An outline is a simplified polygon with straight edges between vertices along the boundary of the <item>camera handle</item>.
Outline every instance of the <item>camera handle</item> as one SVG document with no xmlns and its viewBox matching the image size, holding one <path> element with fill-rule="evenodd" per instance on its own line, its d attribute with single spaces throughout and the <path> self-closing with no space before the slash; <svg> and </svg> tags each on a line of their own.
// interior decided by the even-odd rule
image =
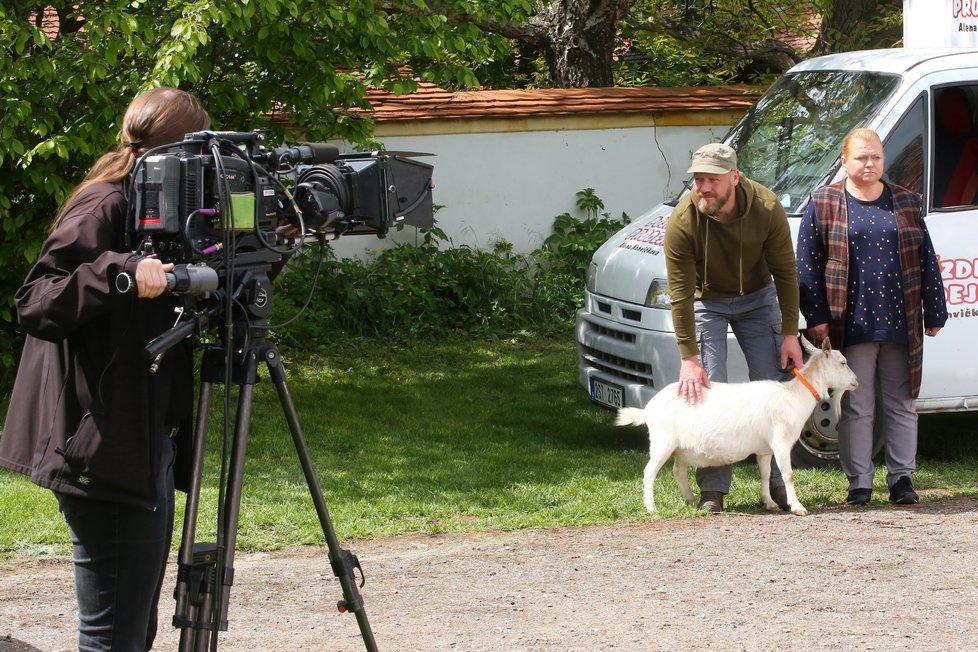
<svg viewBox="0 0 978 652">
<path fill-rule="evenodd" d="M 299 424 L 297 414 L 288 390 L 279 352 L 275 346 L 264 342 L 248 349 L 242 361 L 233 365 L 231 382 L 239 386 L 237 414 L 222 515 L 219 519 L 217 544 L 195 542 L 209 408 L 213 384 L 225 382 L 227 352 L 222 345 L 208 345 L 203 350 L 191 480 L 187 496 L 182 539 L 178 560 L 178 575 L 174 595 L 176 603 L 173 625 L 181 630 L 179 652 L 204 652 L 217 649 L 217 631 L 226 631 L 229 594 L 234 574 L 233 563 L 253 393 L 259 364 L 264 363 L 276 388 L 328 548 L 331 567 L 340 583 L 344 598 L 337 603 L 338 611 L 355 613 L 367 652 L 376 652 L 377 646 L 364 609 L 354 571 L 359 569 L 363 586 L 363 573 L 356 556 L 342 548 L 335 533 L 317 476 Z"/>
<path fill-rule="evenodd" d="M 176 294 L 207 295 L 217 290 L 219 286 L 219 275 L 214 269 L 202 264 L 180 264 L 174 266 L 173 271 L 165 273 L 167 290 Z M 137 289 L 135 277 L 126 271 L 116 275 L 115 284 L 116 290 L 122 294 L 126 294 Z"/>
</svg>

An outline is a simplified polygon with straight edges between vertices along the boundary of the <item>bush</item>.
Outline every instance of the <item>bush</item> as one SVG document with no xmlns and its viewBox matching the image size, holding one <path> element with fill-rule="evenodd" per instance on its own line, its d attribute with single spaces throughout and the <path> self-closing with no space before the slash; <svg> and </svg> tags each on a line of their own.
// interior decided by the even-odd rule
<svg viewBox="0 0 978 652">
<path fill-rule="evenodd" d="M 577 193 L 577 207 L 587 216 L 582 220 L 567 213 L 556 216 L 553 227 L 553 232 L 534 253 L 549 269 L 585 280 L 590 261 L 595 251 L 612 235 L 628 224 L 629 220 L 626 214 L 617 219 L 612 219 L 608 213 L 598 213 L 604 206 L 603 201 L 595 195 L 594 189 L 587 188 Z"/>
<path fill-rule="evenodd" d="M 282 320 L 304 305 L 311 281 L 319 272 L 313 297 L 301 318 L 284 330 L 275 331 L 279 343 L 298 348 L 315 348 L 342 337 L 436 336 L 440 333 L 458 332 L 485 335 L 503 335 L 525 329 L 544 329 L 571 324 L 582 302 L 588 266 L 595 249 L 628 222 L 626 214 L 615 220 L 600 212 L 604 205 L 591 188 L 578 192 L 578 207 L 586 216 L 583 220 L 566 213 L 556 217 L 552 234 L 530 255 L 515 254 L 510 243 L 500 240 L 490 252 L 452 244 L 439 228 L 425 230 L 420 244 L 398 244 L 369 261 L 336 260 L 327 247 L 322 259 L 307 254 L 289 264 L 278 282 L 280 300 L 276 304 L 275 315 Z"/>
</svg>

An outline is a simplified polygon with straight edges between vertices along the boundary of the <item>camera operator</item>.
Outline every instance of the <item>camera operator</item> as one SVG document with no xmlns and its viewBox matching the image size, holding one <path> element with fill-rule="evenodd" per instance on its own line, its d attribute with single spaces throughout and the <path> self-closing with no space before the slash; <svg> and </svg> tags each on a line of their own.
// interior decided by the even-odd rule
<svg viewBox="0 0 978 652">
<path fill-rule="evenodd" d="M 158 602 L 173 529 L 174 487 L 185 489 L 189 476 L 193 409 L 193 358 L 189 339 L 167 351 L 155 375 L 148 372 L 144 345 L 174 326 L 176 301 L 166 290 L 166 274 L 174 267 L 149 256 L 134 255 L 126 246 L 125 236 L 129 214 L 126 183 L 138 157 L 150 148 L 183 140 L 184 134 L 210 128 L 210 116 L 194 96 L 174 88 L 157 88 L 138 95 L 124 112 L 120 145 L 100 158 L 62 206 L 37 261 L 15 296 L 17 315 L 27 335 L 0 444 L 0 466 L 28 475 L 33 482 L 54 492 L 71 535 L 79 618 L 79 651 L 149 651 L 156 635 Z M 114 287 L 119 273 L 132 274 L 138 290 L 124 295 Z"/>
</svg>

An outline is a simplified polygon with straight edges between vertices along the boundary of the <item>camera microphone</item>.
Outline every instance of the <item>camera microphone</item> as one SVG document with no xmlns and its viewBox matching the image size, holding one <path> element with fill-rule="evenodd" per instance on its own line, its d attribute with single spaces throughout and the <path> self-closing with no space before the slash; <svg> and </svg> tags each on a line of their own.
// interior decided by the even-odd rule
<svg viewBox="0 0 978 652">
<path fill-rule="evenodd" d="M 301 143 L 294 147 L 279 147 L 268 150 L 260 150 L 259 146 L 264 135 L 257 131 L 249 132 L 217 131 L 207 130 L 186 134 L 185 139 L 189 141 L 198 141 L 203 142 L 215 139 L 229 143 L 245 145 L 253 157 L 266 152 L 274 167 L 289 167 L 300 163 L 313 164 L 332 163 L 339 158 L 340 154 L 338 146 L 325 143 Z"/>
<path fill-rule="evenodd" d="M 314 164 L 332 163 L 338 159 L 340 152 L 337 146 L 325 143 L 302 143 L 295 147 L 280 147 L 271 149 L 271 157 L 276 161 L 276 165 L 289 167 L 299 163 Z"/>
</svg>

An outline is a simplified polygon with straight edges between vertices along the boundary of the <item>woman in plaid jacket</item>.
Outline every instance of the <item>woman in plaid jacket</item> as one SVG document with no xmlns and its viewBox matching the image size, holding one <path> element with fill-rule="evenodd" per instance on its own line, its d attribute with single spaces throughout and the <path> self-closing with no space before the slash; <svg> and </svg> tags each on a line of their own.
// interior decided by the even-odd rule
<svg viewBox="0 0 978 652">
<path fill-rule="evenodd" d="M 917 417 L 914 402 L 920 391 L 923 335 L 936 336 L 947 320 L 944 289 L 937 258 L 921 214 L 921 197 L 908 189 L 882 181 L 884 150 L 878 134 L 862 127 L 851 132 L 843 141 L 842 162 L 848 176 L 842 181 L 814 191 L 800 228 L 797 253 L 801 310 L 809 326 L 809 334 L 818 342 L 829 336 L 833 345 L 842 350 L 859 379 L 859 389 L 844 395 L 839 430 L 840 463 L 850 482 L 846 504 L 865 505 L 870 501 L 875 468 L 872 462 L 877 392 L 881 397 L 881 415 L 886 448 L 887 483 L 891 502 L 910 505 L 919 501 L 910 475 L 916 469 Z"/>
</svg>

